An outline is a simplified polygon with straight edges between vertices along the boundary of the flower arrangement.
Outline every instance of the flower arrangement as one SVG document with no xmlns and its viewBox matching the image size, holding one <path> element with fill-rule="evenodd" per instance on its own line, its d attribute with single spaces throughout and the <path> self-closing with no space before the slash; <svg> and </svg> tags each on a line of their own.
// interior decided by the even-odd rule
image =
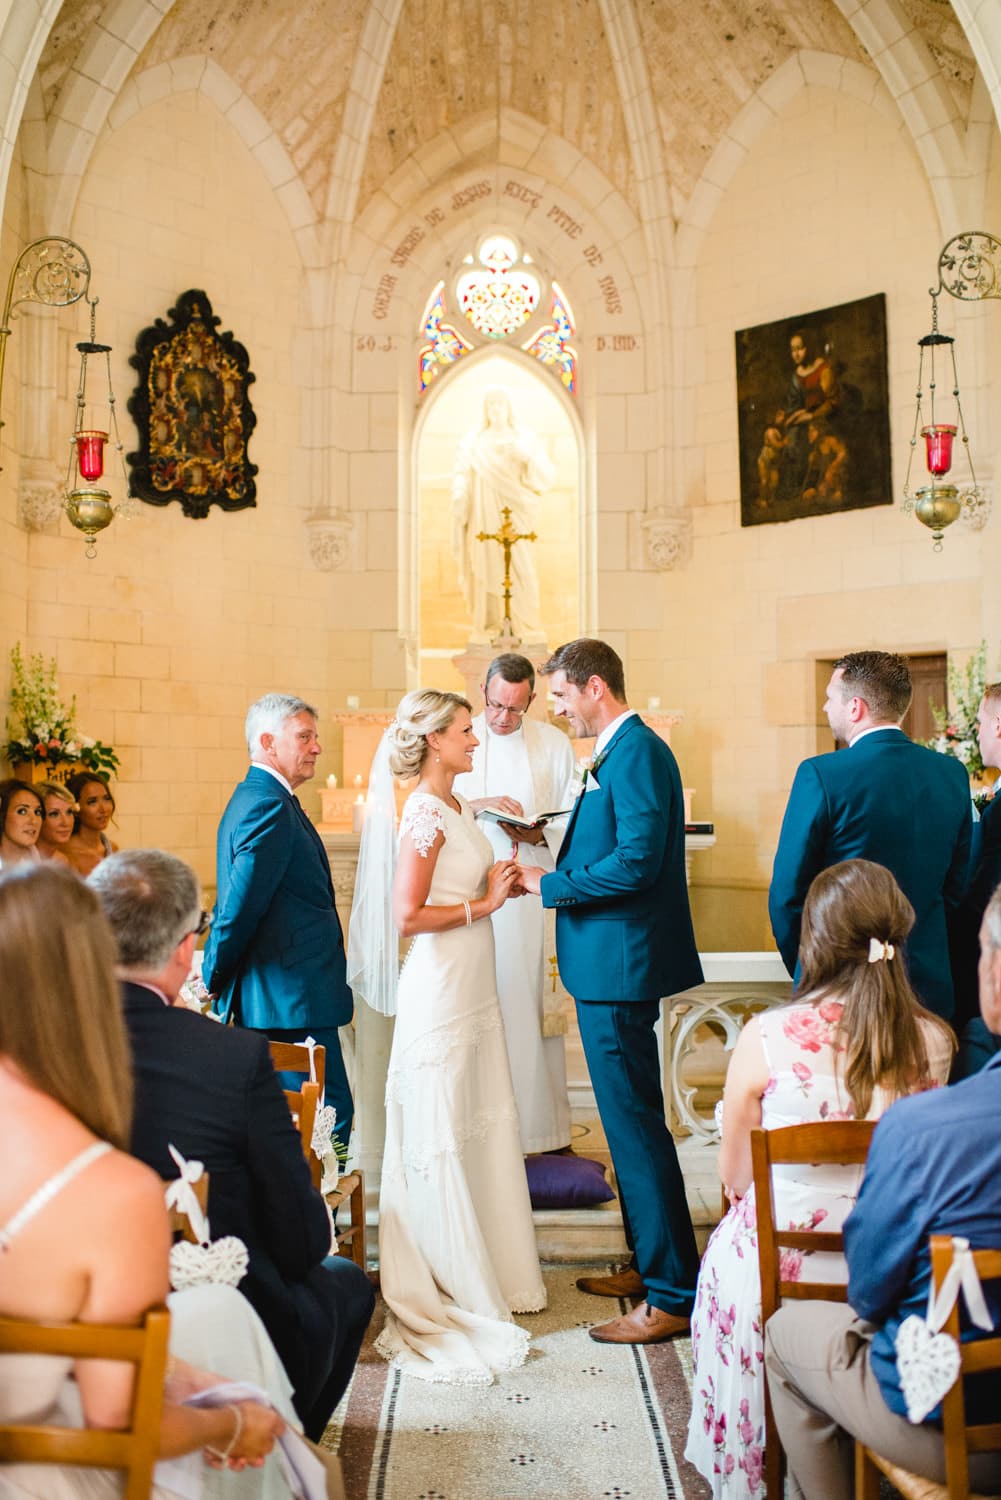
<svg viewBox="0 0 1001 1500">
<path fill-rule="evenodd" d="M 929 704 L 938 733 L 926 743 L 930 748 L 958 759 L 964 764 L 972 778 L 982 778 L 985 769 L 979 747 L 977 715 L 987 679 L 986 642 L 982 641 L 979 648 L 962 669 L 950 663 L 947 680 L 950 709 Z"/>
<path fill-rule="evenodd" d="M 6 721 L 7 740 L 3 747 L 5 758 L 13 764 L 24 763 L 53 767 L 60 762 L 76 763 L 106 781 L 119 767 L 119 758 L 113 748 L 78 732 L 75 723 L 75 698 L 66 706 L 60 698 L 54 659 L 46 663 L 41 653 L 24 660 L 19 643 L 11 650 L 12 680 L 10 703 L 11 712 Z"/>
</svg>

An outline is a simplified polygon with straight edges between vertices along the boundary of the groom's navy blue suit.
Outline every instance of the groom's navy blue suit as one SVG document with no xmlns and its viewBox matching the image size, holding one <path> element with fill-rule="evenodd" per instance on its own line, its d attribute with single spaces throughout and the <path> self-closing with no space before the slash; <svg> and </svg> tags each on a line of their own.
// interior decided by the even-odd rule
<svg viewBox="0 0 1001 1500">
<path fill-rule="evenodd" d="M 244 781 L 236 787 L 223 814 L 217 838 L 217 898 L 211 931 L 205 947 L 203 976 L 221 1018 L 264 1032 L 275 1040 L 300 1040 L 309 1033 L 326 1047 L 326 1093 L 337 1112 L 337 1136 L 346 1146 L 353 1110 L 336 1029 L 352 1020 L 353 998 L 347 983 L 342 929 L 335 905 L 329 865 L 323 843 L 297 799 L 269 771 L 252 764 Z"/>
<path fill-rule="evenodd" d="M 679 771 L 670 748 L 634 714 L 616 730 L 574 808 L 554 871 L 541 877 L 542 904 L 555 909 L 558 962 L 563 980 L 576 1002 L 583 1045 L 618 1184 L 626 1234 L 651 1305 L 683 1318 L 691 1313 L 698 1266 L 698 1257 L 676 1150 L 666 1123 L 655 1028 L 662 998 L 703 982 L 691 920 L 685 874 L 683 797 Z"/>
</svg>

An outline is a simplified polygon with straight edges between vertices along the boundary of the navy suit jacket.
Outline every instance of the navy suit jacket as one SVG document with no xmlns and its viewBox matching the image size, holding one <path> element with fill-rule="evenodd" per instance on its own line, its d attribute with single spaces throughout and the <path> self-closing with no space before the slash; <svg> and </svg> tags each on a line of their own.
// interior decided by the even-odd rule
<svg viewBox="0 0 1001 1500">
<path fill-rule="evenodd" d="M 906 948 L 911 981 L 924 1004 L 948 1020 L 954 1005 L 945 912 L 958 904 L 966 882 L 972 822 L 968 773 L 959 761 L 913 743 L 898 729 L 875 730 L 846 750 L 814 757 L 799 765 L 790 794 L 775 857 L 769 897 L 769 912 L 776 943 L 790 975 L 796 972 L 803 904 L 811 881 L 820 871 L 842 861 L 861 857 L 889 868 L 914 908 L 916 921 Z"/>
<path fill-rule="evenodd" d="M 542 905 L 555 908 L 557 953 L 561 976 L 569 992 L 578 1000 L 635 1001 L 659 999 L 703 982 L 691 919 L 685 869 L 683 792 L 677 764 L 669 747 L 634 714 L 613 735 L 592 778 L 597 786 L 580 794 L 568 824 L 555 870 L 541 877 Z"/>
<path fill-rule="evenodd" d="M 264 1036 L 224 1025 L 185 1009 L 169 1007 L 145 985 L 123 984 L 124 1015 L 132 1050 L 135 1075 L 135 1097 L 130 1150 L 166 1180 L 177 1177 L 177 1169 L 167 1149 L 171 1143 L 188 1159 L 201 1160 L 210 1176 L 208 1212 L 213 1239 L 235 1234 L 247 1244 L 250 1268 L 238 1287 L 259 1313 L 296 1389 L 310 1387 L 317 1343 L 329 1348 L 338 1330 L 338 1311 L 315 1273 L 331 1249 L 326 1207 L 315 1189 Z"/>
<path fill-rule="evenodd" d="M 934 1233 L 967 1237 L 975 1250 L 1001 1245 L 1001 1134 L 995 1126 L 1001 1107 L 1001 1055 L 978 1074 L 953 1086 L 903 1098 L 892 1105 L 876 1126 L 858 1202 L 843 1227 L 849 1272 L 848 1301 L 857 1315 L 880 1326 L 871 1343 L 871 1364 L 889 1409 L 903 1416 L 906 1410 L 898 1376 L 894 1345 L 899 1324 L 912 1313 L 925 1317 L 931 1276 L 928 1237 Z M 1001 1283 L 984 1283 L 986 1301 L 996 1326 L 1001 1315 Z M 962 1299 L 960 1309 L 963 1339 L 987 1335 L 971 1328 Z M 997 1392 L 987 1391 L 985 1406 L 997 1416 Z"/>
<path fill-rule="evenodd" d="M 977 965 L 979 956 L 979 931 L 986 905 L 1001 879 L 1001 792 L 986 807 L 973 831 L 973 850 L 970 882 L 959 907 L 950 917 L 950 944 L 956 1001 L 955 1019 L 958 1030 L 965 1022 L 979 1017 Z"/>
<path fill-rule="evenodd" d="M 252 765 L 244 781 L 236 787 L 221 820 L 217 841 L 217 898 L 212 927 L 205 949 L 203 975 L 221 1018 L 261 1030 L 341 1026 L 350 1022 L 354 1003 L 347 983 L 343 934 L 335 905 L 329 865 L 322 841 L 296 799 L 267 771 Z"/>
</svg>

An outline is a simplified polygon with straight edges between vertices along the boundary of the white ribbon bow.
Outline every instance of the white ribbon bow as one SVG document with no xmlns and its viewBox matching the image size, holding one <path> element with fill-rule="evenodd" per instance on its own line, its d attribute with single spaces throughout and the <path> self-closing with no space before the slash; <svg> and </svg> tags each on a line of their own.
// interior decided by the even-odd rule
<svg viewBox="0 0 1001 1500">
<path fill-rule="evenodd" d="M 167 1184 L 165 1191 L 166 1207 L 175 1209 L 186 1216 L 199 1243 L 203 1245 L 210 1241 L 209 1222 L 199 1203 L 193 1185 L 201 1179 L 204 1171 L 203 1163 L 199 1161 L 186 1161 L 181 1154 L 172 1144 L 168 1144 L 168 1149 L 180 1175 L 177 1179 Z"/>
<path fill-rule="evenodd" d="M 895 954 L 895 949 L 892 943 L 882 941 L 872 936 L 869 941 L 868 963 L 872 964 L 884 959 L 892 960 Z"/>
<path fill-rule="evenodd" d="M 940 1331 L 962 1291 L 971 1321 L 986 1332 L 993 1329 L 968 1239 L 953 1236 L 953 1260 L 937 1294 L 931 1285 L 926 1318 L 911 1314 L 899 1327 L 895 1342 L 898 1372 L 910 1422 L 915 1425 L 923 1422 L 952 1386 L 960 1373 L 960 1350 L 956 1340 Z"/>
</svg>

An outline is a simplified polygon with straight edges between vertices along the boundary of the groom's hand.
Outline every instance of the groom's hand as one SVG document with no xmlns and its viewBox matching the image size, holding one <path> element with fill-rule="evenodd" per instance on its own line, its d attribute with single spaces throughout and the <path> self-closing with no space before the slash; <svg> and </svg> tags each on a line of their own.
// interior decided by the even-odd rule
<svg viewBox="0 0 1001 1500">
<path fill-rule="evenodd" d="M 540 882 L 545 871 L 540 867 L 520 865 L 518 876 L 518 887 L 523 893 L 539 895 L 541 891 Z"/>
</svg>

